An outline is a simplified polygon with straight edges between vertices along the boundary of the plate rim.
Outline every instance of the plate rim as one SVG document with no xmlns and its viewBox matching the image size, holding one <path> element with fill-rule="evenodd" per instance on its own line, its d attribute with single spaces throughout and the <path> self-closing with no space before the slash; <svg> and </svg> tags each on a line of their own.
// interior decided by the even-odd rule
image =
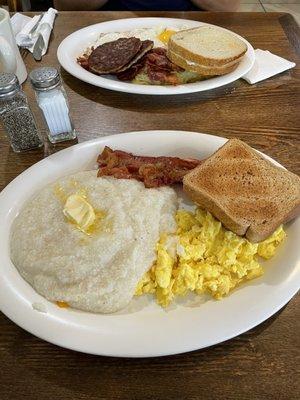
<svg viewBox="0 0 300 400">
<path fill-rule="evenodd" d="M 234 82 L 244 76 L 253 67 L 255 60 L 255 53 L 251 44 L 243 37 L 227 28 L 204 22 L 190 19 L 155 17 L 137 17 L 135 18 L 127 18 L 116 20 L 105 21 L 87 26 L 76 31 L 70 34 L 62 40 L 57 49 L 57 57 L 60 65 L 70 74 L 77 79 L 97 87 L 120 92 L 144 95 L 149 95 L 153 96 L 157 95 L 161 96 L 176 95 L 194 93 L 216 89 L 227 85 Z M 64 55 L 70 41 L 80 32 L 88 31 L 102 25 L 112 25 L 116 22 L 129 23 L 134 20 L 137 21 L 157 21 L 157 23 L 164 21 L 172 21 L 175 23 L 190 24 L 207 25 L 221 28 L 233 34 L 246 43 L 248 49 L 246 53 L 249 58 L 249 62 L 248 67 L 243 70 L 242 74 L 238 74 L 234 79 L 228 79 L 229 76 L 237 71 L 218 77 L 216 77 L 203 81 L 175 86 L 153 85 L 140 85 L 112 80 L 96 75 L 84 70 L 77 72 L 72 69 L 78 66 L 70 63 L 64 59 Z M 96 78 L 99 79 L 100 84 L 95 82 Z M 215 85 L 212 83 L 219 79 Z M 75 63 L 73 59 L 71 63 Z"/>
<path fill-rule="evenodd" d="M 15 316 L 3 309 L 3 299 L 0 292 L 0 303 L 2 312 L 11 320 L 19 326 L 34 335 L 55 345 L 77 351 L 91 354 L 118 357 L 129 357 L 133 358 L 165 356 L 193 351 L 212 346 L 224 342 L 241 334 L 246 332 L 269 318 L 277 312 L 289 302 L 299 289 L 299 284 L 295 280 L 287 296 L 286 294 L 282 301 L 276 303 L 276 307 L 270 307 L 269 311 L 264 313 L 254 322 L 249 322 L 246 327 L 244 326 L 230 334 L 226 335 L 220 340 L 213 340 L 209 343 L 202 345 L 197 345 L 191 346 L 187 343 L 183 346 L 181 346 L 181 350 L 165 351 L 149 351 L 146 353 L 132 351 L 124 351 L 117 353 L 110 350 L 108 351 L 87 350 L 79 346 L 69 345 L 60 337 L 56 339 L 49 339 L 47 336 L 39 334 L 36 329 L 20 324 Z M 29 168 L 15 178 L 11 183 L 6 186 L 0 194 L 0 204 L 2 203 L 2 199 L 5 194 L 10 191 L 14 184 L 22 178 L 22 175 L 31 173 L 32 168 L 37 168 L 37 165 L 41 165 L 51 157 L 53 159 L 59 155 L 70 152 L 74 147 L 78 148 L 99 145 L 112 137 L 117 138 L 126 135 L 131 136 L 137 135 L 141 136 L 145 134 L 160 134 L 164 133 L 171 134 L 189 134 L 201 136 L 205 136 L 208 141 L 211 136 L 218 141 L 222 145 L 227 139 L 222 137 L 208 134 L 202 134 L 198 132 L 179 131 L 169 130 L 153 130 L 149 131 L 136 131 L 107 136 L 102 137 L 83 142 L 62 150 L 40 161 Z M 3 285 L 5 279 L 0 274 L 0 290 Z M 274 161 L 276 165 L 281 165 L 270 157 L 262 153 L 268 159 Z"/>
</svg>

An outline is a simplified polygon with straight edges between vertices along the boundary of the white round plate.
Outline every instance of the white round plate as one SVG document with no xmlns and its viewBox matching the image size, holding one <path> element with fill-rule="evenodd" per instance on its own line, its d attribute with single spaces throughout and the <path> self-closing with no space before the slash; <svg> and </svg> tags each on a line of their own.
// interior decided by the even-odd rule
<svg viewBox="0 0 300 400">
<path fill-rule="evenodd" d="M 159 307 L 152 297 L 135 298 L 126 309 L 114 314 L 95 314 L 69 309 L 63 309 L 48 301 L 34 291 L 32 287 L 23 280 L 10 260 L 9 250 L 10 232 L 13 220 L 22 208 L 25 202 L 44 186 L 63 176 L 82 170 L 95 168 L 97 156 L 105 145 L 143 155 L 166 155 L 183 157 L 206 158 L 226 142 L 226 139 L 205 134 L 177 131 L 147 131 L 123 134 L 100 138 L 73 146 L 50 156 L 34 165 L 21 174 L 3 190 L 0 197 L 0 307 L 3 313 L 22 328 L 43 339 L 60 346 L 83 352 L 101 355 L 137 357 L 148 357 L 174 354 L 207 347 L 237 336 L 264 321 L 286 304 L 299 289 L 300 279 L 300 254 L 299 250 L 300 218 L 295 220 L 286 227 L 288 237 L 274 258 L 265 264 L 265 275 L 242 286 L 221 301 L 199 299 L 197 304 L 186 301 L 179 301 L 168 312 Z M 45 314 L 32 308 L 33 303 L 43 304 L 46 309 Z"/>
<path fill-rule="evenodd" d="M 237 68 L 232 72 L 223 76 L 216 77 L 202 81 L 174 86 L 142 85 L 124 82 L 120 81 L 116 78 L 105 76 L 98 76 L 82 68 L 76 61 L 77 57 L 83 54 L 85 49 L 91 45 L 98 37 L 100 33 L 109 32 L 117 32 L 128 31 L 139 28 L 145 28 L 161 26 L 165 27 L 192 28 L 204 25 L 212 25 L 197 21 L 181 19 L 163 18 L 132 18 L 111 21 L 95 24 L 79 30 L 71 34 L 62 41 L 57 50 L 57 57 L 62 67 L 72 75 L 81 80 L 96 86 L 112 90 L 130 93 L 152 95 L 171 95 L 198 92 L 213 89 L 230 83 L 240 78 L 244 75 L 252 68 L 255 58 L 253 47 L 243 38 L 235 33 L 235 35 L 245 42 L 248 46 L 248 50 Z"/>
</svg>

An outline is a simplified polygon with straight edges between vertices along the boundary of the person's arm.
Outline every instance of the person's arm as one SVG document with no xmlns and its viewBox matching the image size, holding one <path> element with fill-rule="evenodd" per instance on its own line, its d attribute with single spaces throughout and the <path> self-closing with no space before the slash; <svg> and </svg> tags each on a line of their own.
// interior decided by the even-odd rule
<svg viewBox="0 0 300 400">
<path fill-rule="evenodd" d="M 240 0 L 191 0 L 196 6 L 201 8 L 205 10 L 214 11 L 235 11 L 237 10 L 239 5 L 240 5 Z"/>
<path fill-rule="evenodd" d="M 102 7 L 109 0 L 87 0 L 89 1 L 83 0 L 54 0 L 54 7 L 58 10 L 64 10 L 77 11 L 82 10 L 89 11 L 96 10 Z"/>
</svg>

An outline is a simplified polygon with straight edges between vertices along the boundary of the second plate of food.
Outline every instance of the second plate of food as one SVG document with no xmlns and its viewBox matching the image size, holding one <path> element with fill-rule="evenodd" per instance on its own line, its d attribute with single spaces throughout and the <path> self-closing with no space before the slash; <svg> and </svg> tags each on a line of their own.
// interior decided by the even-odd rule
<svg viewBox="0 0 300 400">
<path fill-rule="evenodd" d="M 255 58 L 253 47 L 248 41 L 235 33 L 223 28 L 197 21 L 171 18 L 132 18 L 104 22 L 86 27 L 71 34 L 62 41 L 57 52 L 58 60 L 63 68 L 78 79 L 98 87 L 124 92 L 140 94 L 157 95 L 169 95 L 190 93 L 214 89 L 228 84 L 242 77 L 252 68 Z M 109 45 L 88 61 L 91 52 L 99 46 L 119 40 L 116 46 Z M 176 40 L 170 39 L 176 32 L 203 27 L 199 32 L 185 34 L 182 38 L 177 35 Z M 136 37 L 140 42 L 131 40 Z M 120 38 L 126 39 L 120 42 Z"/>
<path fill-rule="evenodd" d="M 143 357 L 173 354 L 207 347 L 241 334 L 269 317 L 289 301 L 299 288 L 299 246 L 300 218 L 277 228 L 299 200 L 299 178 L 262 160 L 249 146 L 239 141 L 231 141 L 215 155 L 211 156 L 226 143 L 226 139 L 206 134 L 175 131 L 146 131 L 110 136 L 79 144 L 50 156 L 26 170 L 5 188 L 0 195 L 0 309 L 15 323 L 42 339 L 74 350 L 101 355 Z M 202 202 L 198 185 L 214 193 L 217 215 L 219 203 L 229 216 L 231 207 L 247 219 L 262 220 L 255 202 L 267 206 L 263 213 L 269 221 L 247 230 L 246 236 L 257 243 L 251 242 L 229 230 L 245 232 L 245 218 L 234 224 L 223 216 L 226 229 L 207 212 L 195 209 L 195 201 Z M 261 201 L 262 187 L 269 193 L 269 200 Z M 274 206 L 286 197 L 287 201 L 273 214 Z M 183 176 L 186 190 L 180 189 Z M 230 157 L 220 168 L 216 165 Z M 240 189 L 235 189 L 238 180 Z"/>
</svg>

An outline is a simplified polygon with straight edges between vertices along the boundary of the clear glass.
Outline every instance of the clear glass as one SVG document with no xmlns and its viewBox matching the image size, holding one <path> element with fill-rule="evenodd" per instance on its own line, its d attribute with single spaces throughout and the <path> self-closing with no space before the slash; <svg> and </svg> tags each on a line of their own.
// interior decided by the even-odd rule
<svg viewBox="0 0 300 400">
<path fill-rule="evenodd" d="M 16 152 L 20 152 L 25 151 L 43 146 L 43 143 L 39 135 L 34 117 L 30 109 L 25 93 L 21 89 L 14 93 L 6 95 L 5 97 L 0 97 L 0 118 L 12 148 Z"/>
<path fill-rule="evenodd" d="M 36 90 L 35 92 L 37 101 L 39 106 L 42 111 L 47 128 L 47 134 L 48 138 L 51 143 L 56 143 L 68 140 L 76 139 L 76 133 L 69 112 L 69 105 L 66 93 L 62 85 L 59 85 L 54 88 L 41 91 Z"/>
</svg>

